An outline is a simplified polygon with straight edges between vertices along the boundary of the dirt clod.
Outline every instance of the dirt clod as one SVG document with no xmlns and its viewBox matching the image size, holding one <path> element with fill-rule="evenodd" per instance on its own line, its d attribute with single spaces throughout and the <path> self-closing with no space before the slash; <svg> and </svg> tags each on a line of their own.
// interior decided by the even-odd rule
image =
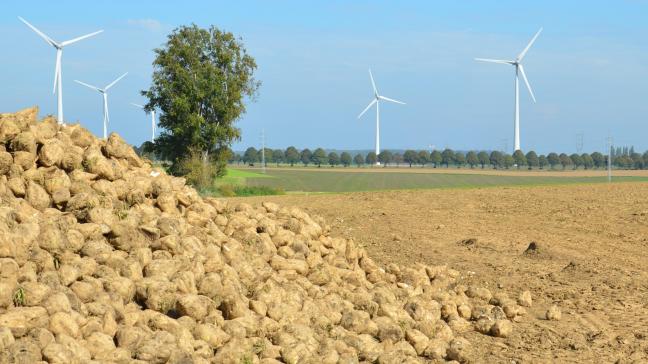
<svg viewBox="0 0 648 364">
<path fill-rule="evenodd" d="M 553 305 L 547 311 L 545 315 L 546 319 L 549 320 L 553 320 L 557 321 L 561 319 L 562 315 L 561 311 L 557 306 Z"/>
</svg>

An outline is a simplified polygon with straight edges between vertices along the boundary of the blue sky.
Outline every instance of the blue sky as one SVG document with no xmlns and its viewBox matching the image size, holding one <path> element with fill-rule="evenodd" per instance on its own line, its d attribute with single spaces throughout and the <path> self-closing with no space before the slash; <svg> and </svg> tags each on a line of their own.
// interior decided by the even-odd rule
<svg viewBox="0 0 648 364">
<path fill-rule="evenodd" d="M 184 1 L 179 3 L 168 1 L 27 1 L 4 2 L 0 20 L 0 65 L 0 111 L 7 112 L 38 103 L 42 114 L 55 113 L 56 104 L 52 89 L 55 51 L 16 18 L 22 16 L 56 40 L 65 40 L 102 28 L 104 33 L 66 48 L 63 57 L 65 119 L 81 122 L 97 134 L 101 134 L 101 95 L 72 82 L 75 78 L 101 87 L 127 70 L 130 74 L 110 91 L 111 131 L 117 131 L 133 144 L 139 144 L 150 136 L 149 119 L 129 102 L 144 102 L 138 91 L 149 87 L 153 49 L 163 44 L 168 33 L 176 26 L 193 23 L 203 26 L 215 25 L 241 37 L 258 64 L 257 78 L 263 82 L 257 102 L 251 104 L 239 123 L 244 138 L 233 146 L 237 150 L 259 145 L 262 128 L 270 147 L 319 147 L 345 149 L 373 149 L 376 117 L 373 111 L 358 121 L 357 116 L 371 99 L 371 87 L 367 71 L 371 66 L 380 92 L 408 104 L 381 106 L 381 147 L 426 149 L 430 144 L 457 149 L 499 149 L 513 146 L 513 67 L 475 62 L 474 57 L 514 59 L 541 25 L 545 29 L 525 59 L 525 69 L 538 100 L 534 105 L 525 89 L 521 89 L 521 141 L 523 150 L 575 152 L 577 134 L 583 133 L 585 151 L 602 150 L 608 133 L 618 145 L 633 145 L 641 151 L 648 149 L 648 0 L 602 1 L 289 1 Z"/>
</svg>

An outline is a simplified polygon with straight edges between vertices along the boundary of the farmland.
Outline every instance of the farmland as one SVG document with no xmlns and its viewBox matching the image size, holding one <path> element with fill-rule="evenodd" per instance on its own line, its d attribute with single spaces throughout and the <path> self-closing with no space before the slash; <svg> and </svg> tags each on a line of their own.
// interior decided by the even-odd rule
<svg viewBox="0 0 648 364">
<path fill-rule="evenodd" d="M 404 168 L 396 169 L 375 168 L 371 169 L 365 168 L 334 169 L 326 168 L 268 168 L 265 175 L 257 169 L 230 169 L 232 177 L 226 177 L 225 181 L 244 184 L 251 186 L 265 186 L 283 189 L 288 192 L 349 192 L 383 190 L 410 189 L 489 187 L 502 186 L 523 186 L 592 183 L 608 182 L 604 171 L 518 171 L 439 169 Z M 613 177 L 615 182 L 627 182 L 648 181 L 648 173 L 644 171 L 619 171 L 623 175 Z"/>
<path fill-rule="evenodd" d="M 578 184 L 567 185 L 496 187 L 485 189 L 460 189 L 364 192 L 346 194 L 292 195 L 233 199 L 254 205 L 262 201 L 273 201 L 286 206 L 297 206 L 328 221 L 334 234 L 352 239 L 367 249 L 371 256 L 384 264 L 445 264 L 463 273 L 460 284 L 486 286 L 495 293 L 531 290 L 534 304 L 525 317 L 517 323 L 515 333 L 507 339 L 495 339 L 472 333 L 465 334 L 491 362 L 624 362 L 642 362 L 648 353 L 648 305 L 648 269 L 645 263 L 648 217 L 648 183 Z M 562 309 L 563 319 L 550 322 L 544 319 L 545 309 L 554 304 Z M 531 242 L 537 242 L 537 250 L 524 252 Z"/>
</svg>

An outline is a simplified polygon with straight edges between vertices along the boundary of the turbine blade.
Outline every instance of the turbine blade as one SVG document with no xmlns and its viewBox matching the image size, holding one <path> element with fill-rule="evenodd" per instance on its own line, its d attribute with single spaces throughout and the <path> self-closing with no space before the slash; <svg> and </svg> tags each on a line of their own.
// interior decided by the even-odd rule
<svg viewBox="0 0 648 364">
<path fill-rule="evenodd" d="M 530 94 L 535 104 L 536 100 L 535 97 L 529 82 L 525 74 L 523 66 L 520 63 L 519 68 L 520 72 Z"/>
<path fill-rule="evenodd" d="M 102 90 L 96 87 L 80 81 L 78 80 L 73 80 L 79 84 L 83 85 L 87 87 L 97 91 L 102 92 Z"/>
<path fill-rule="evenodd" d="M 380 99 L 391 102 L 405 105 L 405 103 L 400 101 L 399 101 L 389 98 L 382 96 L 378 96 Z"/>
<path fill-rule="evenodd" d="M 57 85 L 57 83 L 59 80 L 60 75 L 61 71 L 61 61 L 62 53 L 60 49 L 57 49 L 56 63 L 55 66 L 55 75 L 53 89 L 53 93 L 56 93 Z"/>
<path fill-rule="evenodd" d="M 493 63 L 508 64 L 514 64 L 514 62 L 505 60 L 490 59 L 480 58 L 475 58 L 476 61 L 487 62 Z"/>
<path fill-rule="evenodd" d="M 32 25 L 24 19 L 22 17 L 18 17 L 21 21 L 29 27 L 40 36 L 49 44 L 55 47 L 58 47 L 58 44 L 53 40 L 45 34 Z"/>
<path fill-rule="evenodd" d="M 371 70 L 369 68 L 369 72 L 372 85 L 374 91 L 375 92 L 373 93 L 377 95 L 378 93 L 375 82 L 374 81 Z"/>
<path fill-rule="evenodd" d="M 103 30 L 100 30 L 95 32 L 78 37 L 71 40 L 68 40 L 61 43 L 61 47 L 67 46 L 87 38 L 94 36 L 103 32 Z"/>
<path fill-rule="evenodd" d="M 538 36 L 539 36 L 543 29 L 542 27 L 541 27 L 531 40 L 523 51 L 518 55 L 517 60 L 517 61 L 521 61 L 525 56 L 528 51 L 536 40 Z"/>
<path fill-rule="evenodd" d="M 377 101 L 377 99 L 373 99 L 366 108 L 359 114 L 358 118 L 359 118 L 365 113 L 369 110 L 370 107 L 374 105 Z"/>
<path fill-rule="evenodd" d="M 113 86 L 119 81 L 123 78 L 129 73 L 127 72 L 125 73 L 116 79 L 104 88 L 106 91 Z"/>
<path fill-rule="evenodd" d="M 132 105 L 143 109 L 144 107 L 144 106 L 139 104 L 133 103 L 130 104 Z"/>
</svg>

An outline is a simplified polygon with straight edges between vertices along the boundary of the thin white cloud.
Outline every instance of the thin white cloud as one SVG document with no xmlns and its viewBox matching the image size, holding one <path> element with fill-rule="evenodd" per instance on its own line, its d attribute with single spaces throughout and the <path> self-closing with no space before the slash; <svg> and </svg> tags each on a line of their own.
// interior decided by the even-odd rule
<svg viewBox="0 0 648 364">
<path fill-rule="evenodd" d="M 128 22 L 129 25 L 140 27 L 150 31 L 155 32 L 159 31 L 162 27 L 162 25 L 158 20 L 152 19 L 129 19 Z"/>
</svg>

